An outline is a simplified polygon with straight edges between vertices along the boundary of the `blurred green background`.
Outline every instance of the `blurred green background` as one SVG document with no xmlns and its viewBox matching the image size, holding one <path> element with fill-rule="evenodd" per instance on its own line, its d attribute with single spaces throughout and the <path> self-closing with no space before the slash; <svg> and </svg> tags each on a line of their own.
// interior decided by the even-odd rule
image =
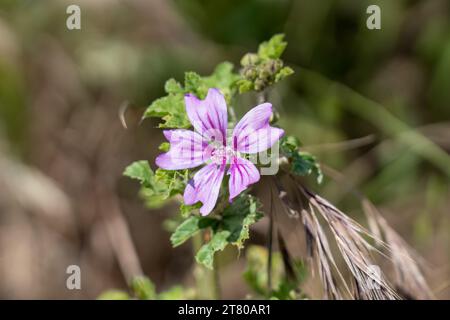
<svg viewBox="0 0 450 320">
<path fill-rule="evenodd" d="M 179 209 L 176 204 L 156 210 L 145 209 L 137 194 L 138 186 L 122 176 L 123 168 L 133 160 L 148 159 L 152 164 L 163 136 L 153 120 L 139 121 L 146 106 L 163 94 L 164 81 L 171 77 L 182 79 L 184 71 L 191 70 L 208 75 L 217 63 L 227 59 L 238 66 L 240 57 L 276 33 L 284 32 L 289 43 L 283 59 L 297 72 L 270 91 L 269 99 L 281 113 L 280 124 L 290 133 L 299 137 L 307 150 L 315 154 L 322 163 L 339 171 L 345 176 L 345 184 L 325 179 L 324 185 L 311 187 L 359 220 L 362 216 L 346 185 L 352 185 L 363 191 L 380 209 L 391 224 L 429 263 L 429 280 L 436 297 L 450 298 L 450 189 L 450 2 L 446 0 L 320 0 L 148 0 L 69 0 L 1 0 L 0 5 L 0 298 L 94 298 L 107 288 L 125 288 L 128 273 L 141 270 L 162 289 L 177 283 L 189 283 L 193 263 L 189 246 L 171 249 L 167 233 L 161 226 L 163 221 Z M 225 298 L 244 298 L 248 292 L 237 270 L 242 270 L 244 262 L 242 258 L 224 265 L 223 289 Z M 81 265 L 83 290 L 66 290 L 66 267 L 71 264 Z M 68 30 L 66 8 L 71 3 L 81 7 L 81 30 Z M 366 9 L 372 3 L 381 7 L 381 30 L 368 30 Z M 257 102 L 253 94 L 246 94 L 237 101 L 240 116 Z M 264 244 L 264 227 L 255 230 L 254 242 Z M 120 110 L 128 106 L 125 116 L 126 130 L 121 123 Z"/>
</svg>

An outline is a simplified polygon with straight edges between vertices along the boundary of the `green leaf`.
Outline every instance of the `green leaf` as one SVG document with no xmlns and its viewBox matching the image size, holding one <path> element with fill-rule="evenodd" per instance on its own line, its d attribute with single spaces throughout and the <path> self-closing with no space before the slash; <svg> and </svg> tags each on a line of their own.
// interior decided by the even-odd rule
<svg viewBox="0 0 450 320">
<path fill-rule="evenodd" d="M 97 299 L 100 300 L 129 300 L 130 298 L 129 294 L 123 291 L 119 290 L 111 289 L 113 290 L 108 290 L 100 294 Z"/>
<path fill-rule="evenodd" d="M 188 179 L 188 170 L 171 170 L 157 169 L 155 173 L 155 180 L 154 178 L 155 186 L 155 190 L 162 191 L 165 195 L 166 199 L 178 194 L 183 193 Z"/>
<path fill-rule="evenodd" d="M 223 62 L 217 66 L 210 76 L 203 77 L 194 72 L 185 72 L 184 87 L 174 79 L 169 79 L 165 85 L 165 90 L 168 95 L 154 101 L 147 109 L 144 114 L 143 118 L 154 117 L 162 118 L 163 122 L 159 124 L 159 128 L 188 128 L 191 126 L 185 110 L 184 95 L 188 93 L 192 93 L 201 99 L 205 98 L 209 88 L 218 88 L 225 96 L 228 102 L 230 101 L 235 92 L 234 85 L 235 81 L 239 79 L 239 75 L 233 72 L 233 65 L 228 62 Z"/>
<path fill-rule="evenodd" d="M 213 268 L 214 253 L 224 249 L 228 244 L 236 246 L 241 249 L 245 240 L 249 239 L 249 229 L 252 224 L 256 222 L 262 217 L 262 213 L 259 211 L 260 205 L 256 198 L 246 194 L 242 194 L 236 199 L 229 206 L 225 208 L 220 218 L 211 217 L 191 216 L 179 226 L 171 238 L 172 244 L 176 246 L 181 244 L 194 235 L 201 229 L 210 228 L 213 235 L 210 241 L 201 247 L 196 256 L 197 262 L 202 264 L 211 269 Z"/>
<path fill-rule="evenodd" d="M 222 230 L 226 230 L 230 232 L 230 237 L 226 240 L 241 249 L 243 247 L 243 243 L 249 238 L 249 230 L 250 226 L 259 220 L 263 216 L 259 209 L 260 205 L 256 198 L 245 194 L 238 198 L 229 206 L 223 212 L 222 222 L 220 226 Z"/>
<path fill-rule="evenodd" d="M 184 85 L 186 94 L 187 93 L 198 93 L 201 88 L 202 93 L 204 89 L 204 84 L 204 83 L 201 76 L 194 72 L 186 72 L 185 75 Z M 200 95 L 199 98 L 204 98 L 204 96 Z"/>
<path fill-rule="evenodd" d="M 150 117 L 157 117 L 161 118 L 164 122 L 159 124 L 159 128 L 189 128 L 191 124 L 187 116 L 185 109 L 183 94 L 172 94 L 171 94 L 156 100 L 148 107 L 143 116 L 144 119 Z"/>
<path fill-rule="evenodd" d="M 306 176 L 314 173 L 317 177 L 317 183 L 321 183 L 323 179 L 323 174 L 318 163 L 317 164 L 316 158 L 312 155 L 308 153 L 304 152 L 297 152 L 292 156 L 291 171 L 295 174 L 301 176 Z"/>
<path fill-rule="evenodd" d="M 174 233 L 172 234 L 170 239 L 173 247 L 176 247 L 182 244 L 197 233 L 199 230 L 200 232 L 199 222 L 201 218 L 200 216 L 191 216 L 178 226 Z"/>
<path fill-rule="evenodd" d="M 184 93 L 184 90 L 181 84 L 174 79 L 172 77 L 171 79 L 167 80 L 165 84 L 165 92 L 169 94 L 175 94 Z"/>
<path fill-rule="evenodd" d="M 186 170 L 182 171 L 173 171 L 158 169 L 154 173 L 151 169 L 147 161 L 137 161 L 128 166 L 124 171 L 124 175 L 140 181 L 142 187 L 140 191 L 140 195 L 145 201 L 148 207 L 152 208 L 160 206 L 167 200 L 172 197 L 183 192 L 188 178 Z"/>
<path fill-rule="evenodd" d="M 188 300 L 193 298 L 195 293 L 192 289 L 186 289 L 181 286 L 177 285 L 176 285 L 163 292 L 161 292 L 158 296 L 158 300 Z"/>
<path fill-rule="evenodd" d="M 291 136 L 286 136 L 281 140 L 280 147 L 281 153 L 289 159 L 291 168 L 291 172 L 297 175 L 302 176 L 307 176 L 312 174 L 316 175 L 317 182 L 320 184 L 323 179 L 323 174 L 320 168 L 319 164 L 314 156 L 306 152 L 302 152 L 298 151 L 299 147 L 301 144 L 299 140 L 295 137 Z"/>
<path fill-rule="evenodd" d="M 147 161 L 143 160 L 139 161 L 137 161 L 127 166 L 124 172 L 124 175 L 130 177 L 130 178 L 139 180 L 142 185 L 146 186 L 150 186 L 154 174 L 149 165 Z"/>
<path fill-rule="evenodd" d="M 218 223 L 218 219 L 208 217 L 204 217 L 196 215 L 197 216 L 191 216 L 179 225 L 173 234 L 172 234 L 170 239 L 173 247 L 176 247 L 182 244 L 202 229 L 205 229 L 209 227 L 214 227 Z"/>
<path fill-rule="evenodd" d="M 197 253 L 195 257 L 197 262 L 201 264 L 210 269 L 213 269 L 214 254 L 219 251 L 221 251 L 225 248 L 228 243 L 228 238 L 230 235 L 229 231 L 224 230 L 213 234 L 212 238 L 207 244 L 203 245 Z"/>
<path fill-rule="evenodd" d="M 298 149 L 301 145 L 301 143 L 299 139 L 293 136 L 284 136 L 281 141 L 280 144 L 280 148 L 282 153 L 286 155 L 287 157 L 291 157 L 292 155 L 298 151 Z"/>
<path fill-rule="evenodd" d="M 207 88 L 216 88 L 220 90 L 224 95 L 228 103 L 234 94 L 234 83 L 241 77 L 232 71 L 234 67 L 232 63 L 228 62 L 224 62 L 217 65 L 217 66 L 212 74 L 208 77 L 204 77 L 204 82 Z"/>
<path fill-rule="evenodd" d="M 248 92 L 254 89 L 254 86 L 252 81 L 246 79 L 242 79 L 238 81 L 237 84 L 239 91 L 240 94 Z"/>
<path fill-rule="evenodd" d="M 152 300 L 156 299 L 156 292 L 155 287 L 152 281 L 148 278 L 144 276 L 138 276 L 134 278 L 133 278 L 131 282 L 131 288 L 133 291 L 136 297 L 141 300 Z"/>
<path fill-rule="evenodd" d="M 286 67 L 281 68 L 281 70 L 276 73 L 275 78 L 275 82 L 278 82 L 290 75 L 292 75 L 294 72 L 295 71 L 291 68 L 286 66 Z"/>
<path fill-rule="evenodd" d="M 168 152 L 170 148 L 170 143 L 166 142 L 164 142 L 157 148 L 160 150 L 164 152 Z"/>
<path fill-rule="evenodd" d="M 203 203 L 199 202 L 193 205 L 187 205 L 183 203 L 180 206 L 180 213 L 183 218 L 186 218 L 190 216 L 191 214 L 202 206 L 202 204 Z"/>
<path fill-rule="evenodd" d="M 273 59 L 277 59 L 280 58 L 285 49 L 287 45 L 287 42 L 283 41 L 284 37 L 284 34 L 279 34 L 275 35 L 268 41 L 261 43 L 258 50 L 258 56 L 263 60 Z"/>
</svg>

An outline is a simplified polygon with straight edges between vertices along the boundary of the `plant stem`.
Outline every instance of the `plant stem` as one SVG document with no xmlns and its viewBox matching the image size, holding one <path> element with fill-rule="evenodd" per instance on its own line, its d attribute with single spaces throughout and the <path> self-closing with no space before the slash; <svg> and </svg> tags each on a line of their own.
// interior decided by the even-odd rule
<svg viewBox="0 0 450 320">
<path fill-rule="evenodd" d="M 271 214 L 269 218 L 268 239 L 268 251 L 267 272 L 267 286 L 269 294 L 272 292 L 272 265 L 273 245 L 273 220 Z"/>
<path fill-rule="evenodd" d="M 214 268 L 215 269 L 211 270 L 200 264 L 196 263 L 194 267 L 194 275 L 196 286 L 198 299 L 220 299 L 219 271 L 217 261 L 215 260 L 214 264 Z M 204 233 L 198 233 L 192 237 L 193 251 L 194 257 L 196 254 L 203 244 L 203 237 Z M 217 254 L 216 257 L 217 260 Z"/>
<path fill-rule="evenodd" d="M 271 294 L 272 290 L 272 266 L 273 244 L 273 198 L 272 185 L 271 183 L 270 194 L 270 210 L 269 215 L 268 238 L 267 244 L 268 250 L 267 271 L 267 285 L 268 293 Z"/>
<path fill-rule="evenodd" d="M 219 255 L 217 252 L 216 255 L 214 262 L 214 267 L 213 271 L 214 275 L 214 288 L 215 298 L 216 300 L 220 300 L 221 298 L 221 287 L 220 283 L 219 260 L 218 262 Z"/>
<path fill-rule="evenodd" d="M 195 263 L 193 272 L 195 280 L 197 293 L 197 299 L 211 299 L 215 295 L 214 291 L 214 286 L 213 275 L 212 271 L 208 269 L 199 263 Z M 194 257 L 203 244 L 202 233 L 198 233 L 192 237 L 193 252 Z"/>
</svg>

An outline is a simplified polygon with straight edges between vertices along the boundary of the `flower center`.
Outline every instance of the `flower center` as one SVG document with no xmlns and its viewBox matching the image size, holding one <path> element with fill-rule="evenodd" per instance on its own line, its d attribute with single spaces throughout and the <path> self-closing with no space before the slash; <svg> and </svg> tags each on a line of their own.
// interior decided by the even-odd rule
<svg viewBox="0 0 450 320">
<path fill-rule="evenodd" d="M 220 165 L 225 163 L 229 163 L 230 159 L 237 154 L 235 152 L 231 147 L 221 146 L 216 148 L 212 151 L 211 158 L 212 162 L 217 164 Z"/>
</svg>

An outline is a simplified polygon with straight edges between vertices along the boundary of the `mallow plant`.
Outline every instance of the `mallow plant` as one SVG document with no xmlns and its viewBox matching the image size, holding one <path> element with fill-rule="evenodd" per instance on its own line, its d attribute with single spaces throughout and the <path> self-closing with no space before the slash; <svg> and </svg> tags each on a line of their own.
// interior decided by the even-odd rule
<svg viewBox="0 0 450 320">
<path fill-rule="evenodd" d="M 126 167 L 124 175 L 139 181 L 141 188 L 140 195 L 149 207 L 160 207 L 169 202 L 179 202 L 179 213 L 165 225 L 172 231 L 171 242 L 174 248 L 191 240 L 197 266 L 194 270 L 196 285 L 191 288 L 177 286 L 165 292 L 157 292 L 149 279 L 140 277 L 131 282 L 132 297 L 145 299 L 220 298 L 218 254 L 228 247 L 236 247 L 239 253 L 233 258 L 240 259 L 242 251 L 247 260 L 247 267 L 243 278 L 253 291 L 252 298 L 302 299 L 308 296 L 301 290 L 301 281 L 308 276 L 318 277 L 323 289 L 321 295 L 313 298 L 342 299 L 398 299 L 406 297 L 431 297 L 430 292 L 412 251 L 387 223 L 368 199 L 358 194 L 369 221 L 369 229 L 365 228 L 322 197 L 311 191 L 315 187 L 306 185 L 305 176 L 313 176 L 316 183 L 321 183 L 323 176 L 321 167 L 314 156 L 303 151 L 297 138 L 277 126 L 278 115 L 276 108 L 267 98 L 267 93 L 276 84 L 295 72 L 280 59 L 287 45 L 282 35 L 276 35 L 260 45 L 256 53 L 248 53 L 242 57 L 240 71 L 228 62 L 220 63 L 210 76 L 201 76 L 194 72 L 186 72 L 183 84 L 171 78 L 165 84 L 166 95 L 153 102 L 144 113 L 143 118 L 160 118 L 159 126 L 166 141 L 159 146 L 160 154 L 154 161 L 137 161 Z M 265 216 L 268 220 L 267 247 L 246 246 L 252 225 Z M 286 221 L 306 240 L 306 256 L 295 256 L 290 250 Z M 241 94 L 254 91 L 255 100 L 241 119 L 237 119 L 233 108 Z M 379 253 L 395 266 L 396 274 L 390 277 L 377 267 L 374 253 Z M 259 184 L 268 190 L 269 204 L 264 206 L 253 190 Z M 102 298 L 130 298 L 129 293 L 109 292 Z"/>
</svg>

